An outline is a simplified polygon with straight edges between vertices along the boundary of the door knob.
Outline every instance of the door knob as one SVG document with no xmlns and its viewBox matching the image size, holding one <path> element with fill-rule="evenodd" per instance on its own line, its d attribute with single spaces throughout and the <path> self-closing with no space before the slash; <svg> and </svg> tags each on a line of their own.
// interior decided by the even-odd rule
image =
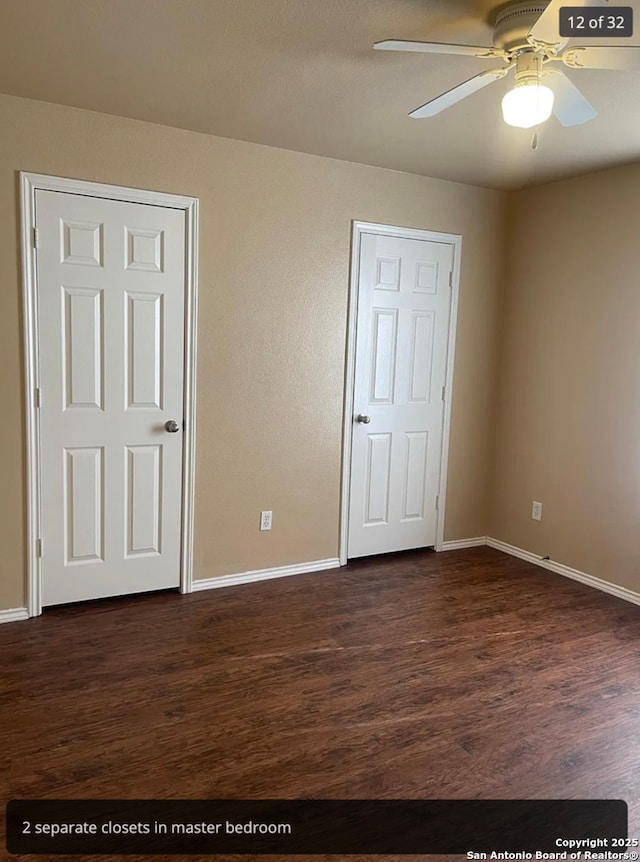
<svg viewBox="0 0 640 862">
<path fill-rule="evenodd" d="M 363 414 L 358 414 L 356 418 L 356 422 L 363 424 L 369 424 L 371 420 L 370 421 L 370 416 Z"/>
<path fill-rule="evenodd" d="M 165 422 L 165 428 L 167 432 L 171 433 L 175 433 L 179 431 L 180 427 L 179 423 L 172 419 Z"/>
</svg>

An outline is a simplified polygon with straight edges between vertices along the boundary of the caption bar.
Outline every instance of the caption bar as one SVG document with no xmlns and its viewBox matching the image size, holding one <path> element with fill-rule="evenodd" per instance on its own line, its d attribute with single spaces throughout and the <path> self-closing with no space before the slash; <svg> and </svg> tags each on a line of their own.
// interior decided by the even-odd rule
<svg viewBox="0 0 640 862">
<path fill-rule="evenodd" d="M 513 852 L 531 853 L 521 858 L 556 859 L 581 858 L 575 848 L 605 848 L 609 851 L 626 847 L 628 819 L 627 803 L 620 800 L 580 800 L 500 801 L 490 800 L 422 801 L 413 800 L 339 801 L 302 800 L 218 801 L 191 800 L 29 801 L 14 800 L 7 804 L 7 849 L 13 854 L 340 854 L 459 854 Z"/>
</svg>

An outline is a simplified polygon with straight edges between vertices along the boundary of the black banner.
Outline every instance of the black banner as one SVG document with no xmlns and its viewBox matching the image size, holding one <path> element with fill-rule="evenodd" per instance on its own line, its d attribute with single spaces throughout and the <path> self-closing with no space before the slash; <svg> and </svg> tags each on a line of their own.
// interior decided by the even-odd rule
<svg viewBox="0 0 640 862">
<path fill-rule="evenodd" d="M 569 800 L 458 800 L 454 801 L 382 800 L 372 801 L 270 800 L 248 801 L 216 800 L 167 800 L 151 801 L 121 800 L 13 800 L 7 805 L 7 849 L 14 854 L 279 854 L 467 854 L 467 858 L 491 858 L 490 853 L 518 853 L 517 859 L 558 859 L 585 858 L 584 851 L 607 853 L 618 859 L 637 859 L 637 854 L 627 854 L 628 812 L 624 800 Z"/>
</svg>

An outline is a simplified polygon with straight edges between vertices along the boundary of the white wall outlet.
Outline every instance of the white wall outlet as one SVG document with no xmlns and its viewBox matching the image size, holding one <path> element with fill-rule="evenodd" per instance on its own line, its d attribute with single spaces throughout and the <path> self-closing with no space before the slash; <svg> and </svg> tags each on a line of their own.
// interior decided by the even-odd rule
<svg viewBox="0 0 640 862">
<path fill-rule="evenodd" d="M 272 529 L 272 511 L 262 511 L 260 514 L 260 531 L 268 531 Z"/>
<path fill-rule="evenodd" d="M 543 504 L 541 502 L 533 501 L 532 506 L 531 518 L 534 520 L 541 521 L 542 517 Z"/>
</svg>

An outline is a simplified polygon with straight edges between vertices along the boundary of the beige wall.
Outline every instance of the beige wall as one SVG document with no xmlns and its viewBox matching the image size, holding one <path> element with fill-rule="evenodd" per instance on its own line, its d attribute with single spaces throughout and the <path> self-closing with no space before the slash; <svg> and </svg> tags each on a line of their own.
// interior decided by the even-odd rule
<svg viewBox="0 0 640 862">
<path fill-rule="evenodd" d="M 498 539 L 636 591 L 640 591 L 640 263 L 639 217 L 640 164 L 555 183 L 518 194 L 510 213 L 498 421 L 495 445 L 495 481 L 490 535 Z M 530 517 L 532 499 L 544 503 L 543 522 L 533 522 Z"/>
<path fill-rule="evenodd" d="M 463 234 L 463 262 L 454 390 L 446 539 L 486 534 L 497 348 L 504 195 L 495 192 L 0 95 L 0 370 L 5 420 L 0 425 L 0 469 L 3 491 L 0 513 L 0 609 L 25 605 L 25 483 L 24 418 L 16 172 L 23 170 L 198 196 L 201 202 L 201 226 L 195 577 L 202 578 L 337 556 L 344 364 L 351 219 L 359 219 Z M 259 509 L 274 510 L 274 530 L 263 534 L 257 530 Z"/>
</svg>

